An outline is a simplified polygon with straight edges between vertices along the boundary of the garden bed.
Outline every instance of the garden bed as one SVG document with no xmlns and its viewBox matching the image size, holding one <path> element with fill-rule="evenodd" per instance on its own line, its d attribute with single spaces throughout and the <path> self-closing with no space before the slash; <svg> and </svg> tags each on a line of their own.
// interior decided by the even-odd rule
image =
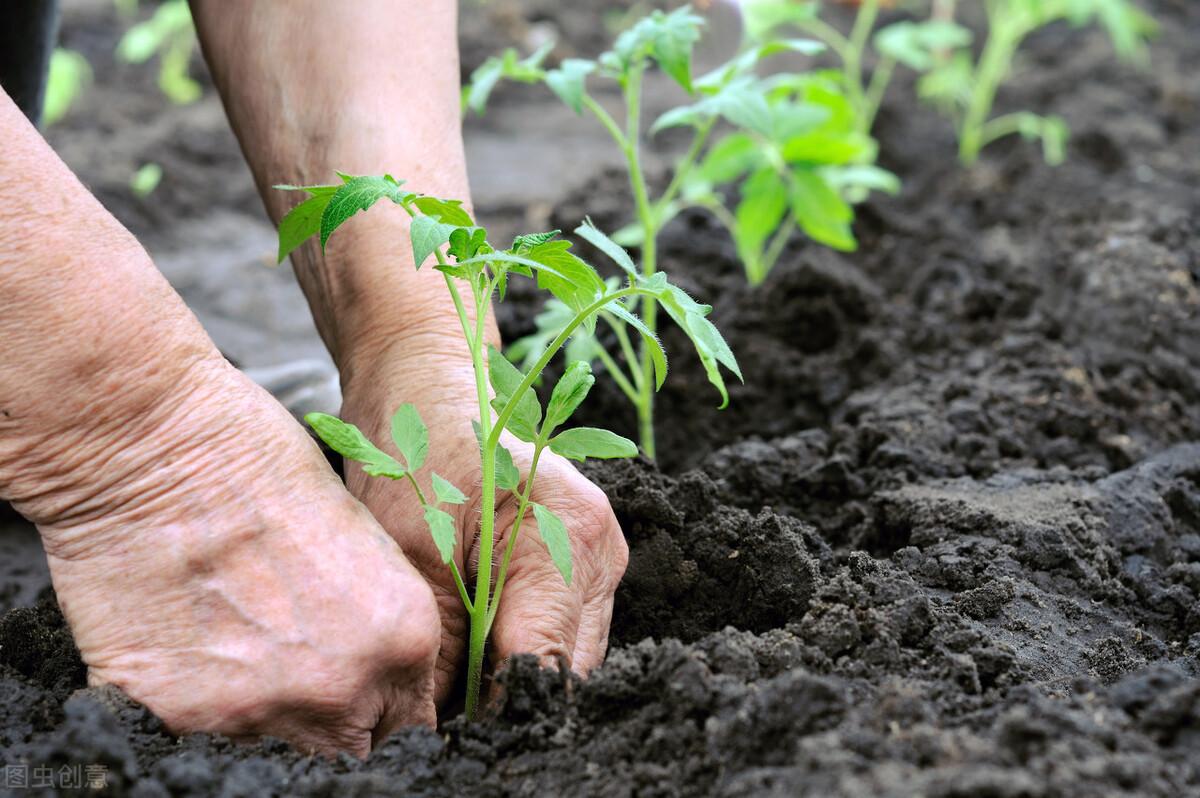
<svg viewBox="0 0 1200 798">
<path fill-rule="evenodd" d="M 857 254 L 842 254 L 798 241 L 761 288 L 748 288 L 726 235 L 703 213 L 684 215 L 663 234 L 663 269 L 709 302 L 747 376 L 724 412 L 684 342 L 666 332 L 674 372 L 659 398 L 661 466 L 640 461 L 588 464 L 584 470 L 608 493 L 631 546 L 631 565 L 617 598 L 609 661 L 586 682 L 518 661 L 506 674 L 507 698 L 495 720 L 399 732 L 365 761 L 305 758 L 278 741 L 245 748 L 208 734 L 175 739 L 150 714 L 111 690 L 85 689 L 85 673 L 48 588 L 38 606 L 13 608 L 0 621 L 0 744 L 7 762 L 104 764 L 114 793 L 176 794 L 1092 796 L 1200 794 L 1200 273 L 1200 7 L 1161 0 L 1152 9 L 1163 25 L 1150 72 L 1120 66 L 1100 35 L 1059 30 L 1034 40 L 1002 102 L 1065 115 L 1074 134 L 1068 163 L 1047 168 L 1034 145 L 999 143 L 970 172 L 957 165 L 949 125 L 896 86 L 878 121 L 883 164 L 904 179 L 903 194 L 860 206 Z M 222 131 L 199 143 L 168 134 L 126 145 L 104 161 L 151 156 L 168 169 L 160 202 L 187 209 L 205 185 L 253 231 L 263 225 L 230 136 Z M 601 138 L 594 172 L 574 153 L 587 182 L 536 207 L 501 194 L 477 198 L 480 218 L 501 229 L 539 219 L 569 230 L 586 214 L 607 230 L 623 224 L 628 201 Z M 151 244 L 187 246 L 154 204 L 129 200 L 83 154 L 104 135 L 79 117 L 51 137 L 104 199 Z M 530 120 L 557 119 L 553 98 L 518 86 L 497 93 L 497 117 L 470 123 L 468 137 L 494 142 L 536 131 L 503 127 L 505 107 L 546 108 Z M 510 13 L 516 40 L 528 15 L 567 33 L 595 30 L 592 13 L 529 1 Z M 200 106 L 178 110 L 133 100 L 160 132 L 218 121 L 211 96 Z M 634 423 L 621 396 L 601 380 L 582 412 L 628 435 Z M 536 308 L 517 289 L 500 317 L 507 338 L 529 332 Z M 496 46 L 473 18 L 463 25 L 467 67 Z M 19 605 L 41 573 L 5 569 L 0 592 Z M 84 43 L 101 34 L 67 28 Z"/>
</svg>

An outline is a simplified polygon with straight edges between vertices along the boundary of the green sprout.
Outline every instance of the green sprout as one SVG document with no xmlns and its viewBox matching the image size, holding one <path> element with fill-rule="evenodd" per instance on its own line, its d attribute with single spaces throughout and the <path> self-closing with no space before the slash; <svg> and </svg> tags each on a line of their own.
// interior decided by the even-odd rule
<svg viewBox="0 0 1200 798">
<path fill-rule="evenodd" d="M 985 146 L 1003 137 L 1019 133 L 1025 139 L 1041 141 L 1045 160 L 1052 165 L 1064 161 L 1069 130 L 1062 118 L 1020 111 L 992 117 L 992 108 L 998 89 L 1010 73 L 1013 59 L 1026 37 L 1045 26 L 1064 20 L 1078 27 L 1099 22 L 1107 31 L 1118 57 L 1143 64 L 1148 57 L 1146 44 L 1157 28 L 1155 22 L 1128 0 L 988 0 L 985 4 L 988 23 L 987 39 L 977 60 L 966 43 L 955 47 L 949 56 L 929 65 L 919 84 L 920 97 L 940 107 L 954 122 L 959 143 L 959 158 L 966 165 L 974 164 Z"/>
<path fill-rule="evenodd" d="M 778 27 L 790 25 L 826 43 L 841 61 L 840 80 L 853 108 L 859 133 L 870 133 L 897 64 L 906 66 L 921 75 L 917 90 L 921 98 L 936 105 L 953 120 L 959 143 L 959 158 L 966 165 L 974 164 L 984 146 L 1009 135 L 1018 134 L 1029 140 L 1041 140 L 1045 161 L 1052 165 L 1063 162 L 1069 130 L 1061 117 L 1020 111 L 992 118 L 991 110 L 999 88 L 1010 73 L 1014 57 L 1027 35 L 1063 19 L 1077 26 L 1098 22 L 1106 28 L 1120 58 L 1145 62 L 1147 39 L 1157 30 L 1154 21 L 1128 0 L 984 0 L 987 21 L 986 40 L 977 60 L 972 52 L 973 31 L 953 21 L 954 0 L 934 0 L 927 20 L 903 20 L 874 31 L 881 7 L 881 0 L 863 0 L 848 35 L 820 19 L 821 2 L 786 0 L 743 0 L 743 17 L 747 33 L 752 39 L 771 35 Z M 868 78 L 865 67 L 868 43 L 873 43 L 877 56 Z"/>
<path fill-rule="evenodd" d="M 761 62 L 782 53 L 817 54 L 825 47 L 813 40 L 753 40 L 726 64 L 703 76 L 693 76 L 692 52 L 704 22 L 687 5 L 669 13 L 654 11 L 617 36 L 613 48 L 595 60 L 567 59 L 552 70 L 543 65 L 553 44 L 523 59 L 512 49 L 481 64 L 463 93 L 466 107 L 482 113 L 494 88 L 502 80 L 546 84 L 570 109 L 598 120 L 624 156 L 635 207 L 635 222 L 613 235 L 615 242 L 640 248 L 640 275 L 646 280 L 658 271 L 658 235 L 665 225 L 687 208 L 707 209 L 730 231 L 751 284 L 761 284 L 797 230 L 823 244 L 843 250 L 855 249 L 852 205 L 872 190 L 898 191 L 897 178 L 874 165 L 877 148 L 869 136 L 857 130 L 854 112 L 839 84 L 823 73 L 757 76 Z M 605 312 L 600 317 L 611 330 L 616 352 L 608 352 L 596 338 L 576 341 L 575 355 L 600 361 L 637 411 L 641 447 L 648 457 L 655 457 L 653 351 L 644 345 L 638 350 L 632 344 L 633 317 L 653 335 L 657 332 L 659 301 L 648 297 L 624 316 Z M 653 196 L 641 161 L 641 139 L 669 128 L 690 128 L 692 140 L 665 189 Z M 690 98 L 644 128 L 642 116 L 644 76 L 653 65 L 665 72 Z M 552 302 L 537 319 L 538 331 L 516 343 L 509 355 L 531 365 L 553 338 L 551 330 L 568 311 Z M 588 92 L 587 81 L 592 76 L 615 83 L 621 92 L 624 118 L 620 121 Z M 709 378 L 727 400 L 715 359 L 701 357 Z M 735 185 L 740 199 L 731 210 L 724 199 Z M 667 309 L 678 324 L 684 321 Z"/>
<path fill-rule="evenodd" d="M 393 176 L 341 176 L 342 184 L 276 188 L 308 192 L 308 197 L 285 216 L 279 226 L 279 261 L 315 234 L 323 249 L 332 233 L 351 216 L 387 198 L 410 215 L 412 257 L 418 269 L 432 256 L 445 280 L 473 366 L 479 413 L 473 423 L 480 450 L 480 528 L 477 543 L 480 562 L 473 593 L 469 592 L 454 558 L 459 536 L 447 506 L 465 503 L 467 494 L 438 474 L 421 472 L 429 450 L 428 432 L 415 407 L 406 403 L 395 412 L 390 429 L 398 457 L 373 444 L 357 427 L 317 412 L 305 419 L 330 447 L 348 459 L 361 463 L 366 475 L 408 481 L 420 501 L 431 536 L 452 575 L 470 618 L 466 710 L 472 718 L 477 714 L 486 642 L 500 603 L 514 546 L 526 516 L 532 511 L 540 537 L 566 583 L 572 576 L 570 540 L 565 525 L 551 510 L 530 500 L 540 456 L 547 450 L 572 459 L 632 457 L 638 453 L 635 443 L 604 429 L 563 428 L 596 380 L 586 359 L 569 363 L 543 408 L 533 388 L 554 355 L 575 336 L 592 336 L 599 316 L 618 317 L 639 333 L 651 365 L 654 388 L 661 387 L 667 372 L 666 357 L 656 336 L 631 311 L 638 299 L 660 303 L 690 336 L 701 357 L 739 373 L 736 360 L 717 329 L 706 317 L 712 308 L 697 303 L 662 273 L 645 274 L 638 271 L 627 253 L 587 221 L 575 232 L 614 259 L 624 273 L 624 283 L 604 281 L 591 266 L 571 252 L 571 243 L 558 239 L 558 231 L 518 236 L 507 249 L 495 249 L 458 200 L 445 200 L 409 192 Z M 484 321 L 494 296 L 503 301 L 510 276 L 530 277 L 568 310 L 559 320 L 555 334 L 529 368 L 522 370 L 486 344 Z M 514 492 L 518 498 L 517 514 L 493 579 L 497 490 Z M 534 448 L 525 482 L 500 436 L 505 430 Z M 709 375 L 720 383 L 719 371 Z"/>
<path fill-rule="evenodd" d="M 183 105 L 195 102 L 202 94 L 202 88 L 189 74 L 189 64 L 198 42 L 189 8 L 186 0 L 168 0 L 157 7 L 150 19 L 131 26 L 117 44 L 117 56 L 128 63 L 141 64 L 157 54 L 160 60 L 158 82 L 161 91 L 174 103 Z"/>
<path fill-rule="evenodd" d="M 42 116 L 42 122 L 47 126 L 53 125 L 64 117 L 75 102 L 83 93 L 93 78 L 93 71 L 85 56 L 76 51 L 63 48 L 56 48 L 52 51 L 48 72 Z"/>
</svg>

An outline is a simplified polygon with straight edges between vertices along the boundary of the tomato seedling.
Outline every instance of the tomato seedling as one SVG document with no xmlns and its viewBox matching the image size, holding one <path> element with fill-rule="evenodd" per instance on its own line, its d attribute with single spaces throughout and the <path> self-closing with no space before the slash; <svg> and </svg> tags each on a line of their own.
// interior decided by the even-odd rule
<svg viewBox="0 0 1200 798">
<path fill-rule="evenodd" d="M 668 363 L 657 337 L 630 309 L 637 299 L 660 302 L 689 335 L 701 357 L 739 373 L 735 357 L 714 325 L 706 317 L 712 308 L 697 303 L 660 272 L 640 274 L 625 251 L 588 222 L 575 232 L 613 258 L 625 274 L 624 284 L 604 281 L 591 266 L 569 251 L 572 243 L 558 239 L 558 231 L 518 236 L 507 249 L 496 249 L 459 202 L 409 192 L 392 176 L 343 176 L 341 185 L 278 186 L 310 195 L 283 218 L 279 230 L 279 261 L 315 234 L 323 249 L 332 233 L 356 213 L 388 199 L 410 215 L 412 259 L 418 269 L 432 256 L 444 278 L 473 364 L 479 412 L 473 423 L 480 450 L 480 529 L 476 544 L 480 557 L 472 596 L 458 567 L 459 532 L 445 506 L 466 503 L 467 493 L 436 473 L 423 473 L 429 450 L 428 430 L 413 404 L 400 406 L 391 421 L 391 434 L 398 456 L 382 450 L 356 427 L 327 414 L 311 413 L 305 419 L 332 449 L 361 465 L 367 475 L 409 482 L 420 502 L 429 531 L 444 563 L 449 567 L 470 620 L 466 709 L 472 718 L 477 713 L 486 641 L 500 604 L 513 549 L 526 516 L 532 511 L 540 537 L 564 580 L 571 583 L 571 545 L 565 525 L 549 508 L 530 501 L 539 460 L 546 449 L 572 459 L 631 457 L 638 453 L 634 442 L 599 428 L 563 428 L 595 383 L 589 361 L 570 361 L 543 408 L 533 388 L 551 359 L 575 335 L 592 335 L 599 316 L 617 317 L 640 335 L 651 366 L 654 389 L 663 385 Z M 502 301 L 512 275 L 534 278 L 565 310 L 549 340 L 529 368 L 521 370 L 485 342 L 484 321 L 495 295 Z M 498 566 L 494 566 L 496 490 L 513 492 L 518 498 L 518 510 Z M 525 480 L 499 437 L 504 430 L 533 447 Z M 709 374 L 725 391 L 719 371 Z"/>
<path fill-rule="evenodd" d="M 992 117 L 992 107 L 998 90 L 1010 73 L 1013 60 L 1020 46 L 1030 34 L 1055 22 L 1064 21 L 1080 26 L 1099 22 L 1106 30 L 1120 58 L 1143 62 L 1147 56 L 1146 43 L 1158 27 L 1152 19 L 1129 0 L 988 0 L 985 4 L 987 19 L 987 38 L 976 60 L 967 42 L 955 47 L 948 57 L 932 62 L 918 84 L 919 96 L 941 108 L 954 122 L 959 144 L 959 158 L 965 166 L 977 162 L 981 149 L 999 139 L 1016 133 L 1027 139 L 1041 141 L 1044 159 L 1052 165 L 1064 161 L 1069 130 L 1064 120 L 1056 115 L 1045 116 L 1026 111 L 1019 111 Z"/>
<path fill-rule="evenodd" d="M 544 84 L 577 113 L 590 115 L 602 125 L 625 156 L 637 221 L 612 236 L 618 243 L 640 247 L 640 273 L 645 279 L 657 272 L 658 236 L 663 227 L 686 208 L 705 208 L 730 230 L 751 284 L 761 283 L 798 229 L 825 245 L 845 250 L 854 249 L 852 204 L 873 189 L 898 190 L 896 177 L 874 166 L 876 146 L 869 136 L 855 129 L 854 116 L 839 85 L 822 74 L 781 74 L 762 79 L 755 73 L 762 60 L 784 53 L 817 54 L 825 45 L 804 39 L 750 41 L 733 59 L 703 76 L 693 76 L 692 53 L 704 21 L 685 6 L 669 13 L 654 11 L 618 36 L 612 48 L 596 60 L 566 59 L 554 70 L 543 66 L 552 44 L 523 59 L 512 49 L 480 65 L 464 92 L 465 106 L 482 113 L 494 88 L 502 79 Z M 600 361 L 637 410 L 641 450 L 654 457 L 653 351 L 632 346 L 629 318 L 606 313 L 600 316 L 612 329 L 616 350 L 611 354 L 594 339 L 577 341 L 577 356 Z M 669 184 L 653 197 L 642 163 L 641 144 L 644 135 L 679 127 L 692 129 L 691 144 L 676 164 Z M 655 64 L 688 94 L 689 101 L 664 113 L 645 130 L 642 117 L 644 76 Z M 568 310 L 552 303 L 538 319 L 538 332 L 519 342 L 511 355 L 532 365 Z M 620 122 L 587 89 L 589 76 L 615 82 L 621 93 L 624 119 Z M 653 335 L 657 330 L 659 300 L 647 298 L 630 310 Z M 703 360 L 710 378 L 728 401 L 712 357 Z M 740 201 L 729 209 L 720 187 L 737 185 Z"/>
<path fill-rule="evenodd" d="M 743 0 L 743 15 L 748 34 L 760 37 L 788 24 L 826 43 L 842 60 L 840 78 L 857 116 L 857 131 L 869 133 L 898 63 L 922 74 L 917 87 L 920 98 L 936 105 L 953 120 L 959 144 L 959 159 L 966 165 L 974 164 L 984 146 L 1013 133 L 1042 143 L 1044 160 L 1052 165 L 1063 162 L 1069 130 L 1061 117 L 1020 111 L 992 118 L 991 111 L 999 88 L 1011 72 L 1012 61 L 1024 40 L 1038 29 L 1063 20 L 1078 26 L 1099 22 L 1106 28 L 1120 58 L 1145 60 L 1146 42 L 1156 29 L 1154 21 L 1129 0 L 985 0 L 986 39 L 977 59 L 972 53 L 973 31 L 954 21 L 954 0 L 934 0 L 927 20 L 895 22 L 871 34 L 880 12 L 880 0 L 862 0 L 849 35 L 820 19 L 820 2 L 796 2 L 792 0 Z M 868 41 L 873 41 L 878 56 L 868 79 L 864 69 Z"/>
</svg>

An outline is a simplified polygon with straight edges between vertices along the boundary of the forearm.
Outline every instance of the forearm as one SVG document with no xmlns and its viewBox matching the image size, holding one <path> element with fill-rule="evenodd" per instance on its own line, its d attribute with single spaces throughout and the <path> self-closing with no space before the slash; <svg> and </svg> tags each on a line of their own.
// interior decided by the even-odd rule
<svg viewBox="0 0 1200 798">
<path fill-rule="evenodd" d="M 103 450 L 103 442 L 133 415 L 151 424 L 151 412 L 185 369 L 217 355 L 208 338 L 132 236 L 90 195 L 5 94 L 0 92 L 0 249 L 0 498 L 9 499 L 34 520 L 44 513 L 49 495 L 69 496 L 73 476 L 121 454 Z M 118 396 L 121 413 L 113 411 Z"/>
<path fill-rule="evenodd" d="M 277 223 L 299 196 L 270 188 L 277 183 L 308 184 L 336 181 L 335 171 L 369 174 L 388 173 L 407 180 L 409 189 L 450 198 L 470 200 L 461 132 L 455 3 L 444 0 L 434 3 L 396 3 L 391 0 L 363 0 L 352 7 L 313 0 L 285 3 L 194 0 L 193 9 L 203 48 L 232 122 L 270 214 Z M 414 270 L 408 243 L 408 218 L 401 209 L 385 203 L 349 224 L 323 254 L 312 241 L 291 256 L 321 334 L 347 378 L 359 360 L 373 361 L 376 356 L 359 354 L 404 342 L 442 349 L 451 358 L 460 352 L 456 315 L 441 274 L 431 269 Z"/>
</svg>

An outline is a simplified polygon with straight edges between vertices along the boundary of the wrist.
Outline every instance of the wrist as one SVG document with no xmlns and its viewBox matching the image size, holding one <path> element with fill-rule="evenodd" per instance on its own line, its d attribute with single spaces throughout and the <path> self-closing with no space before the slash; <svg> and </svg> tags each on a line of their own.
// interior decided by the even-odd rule
<svg viewBox="0 0 1200 798">
<path fill-rule="evenodd" d="M 410 218 L 398 207 L 380 205 L 348 222 L 322 253 L 313 241 L 292 255 L 297 274 L 310 303 L 316 324 L 340 371 L 344 388 L 370 376 L 384 363 L 412 360 L 455 367 L 471 364 L 471 355 L 454 299 L 443 275 L 433 267 L 432 259 L 416 268 L 409 243 Z M 469 328 L 474 331 L 478 315 L 470 291 L 459 283 L 458 290 Z M 499 345 L 499 333 L 489 308 L 483 327 L 485 344 Z"/>
</svg>

